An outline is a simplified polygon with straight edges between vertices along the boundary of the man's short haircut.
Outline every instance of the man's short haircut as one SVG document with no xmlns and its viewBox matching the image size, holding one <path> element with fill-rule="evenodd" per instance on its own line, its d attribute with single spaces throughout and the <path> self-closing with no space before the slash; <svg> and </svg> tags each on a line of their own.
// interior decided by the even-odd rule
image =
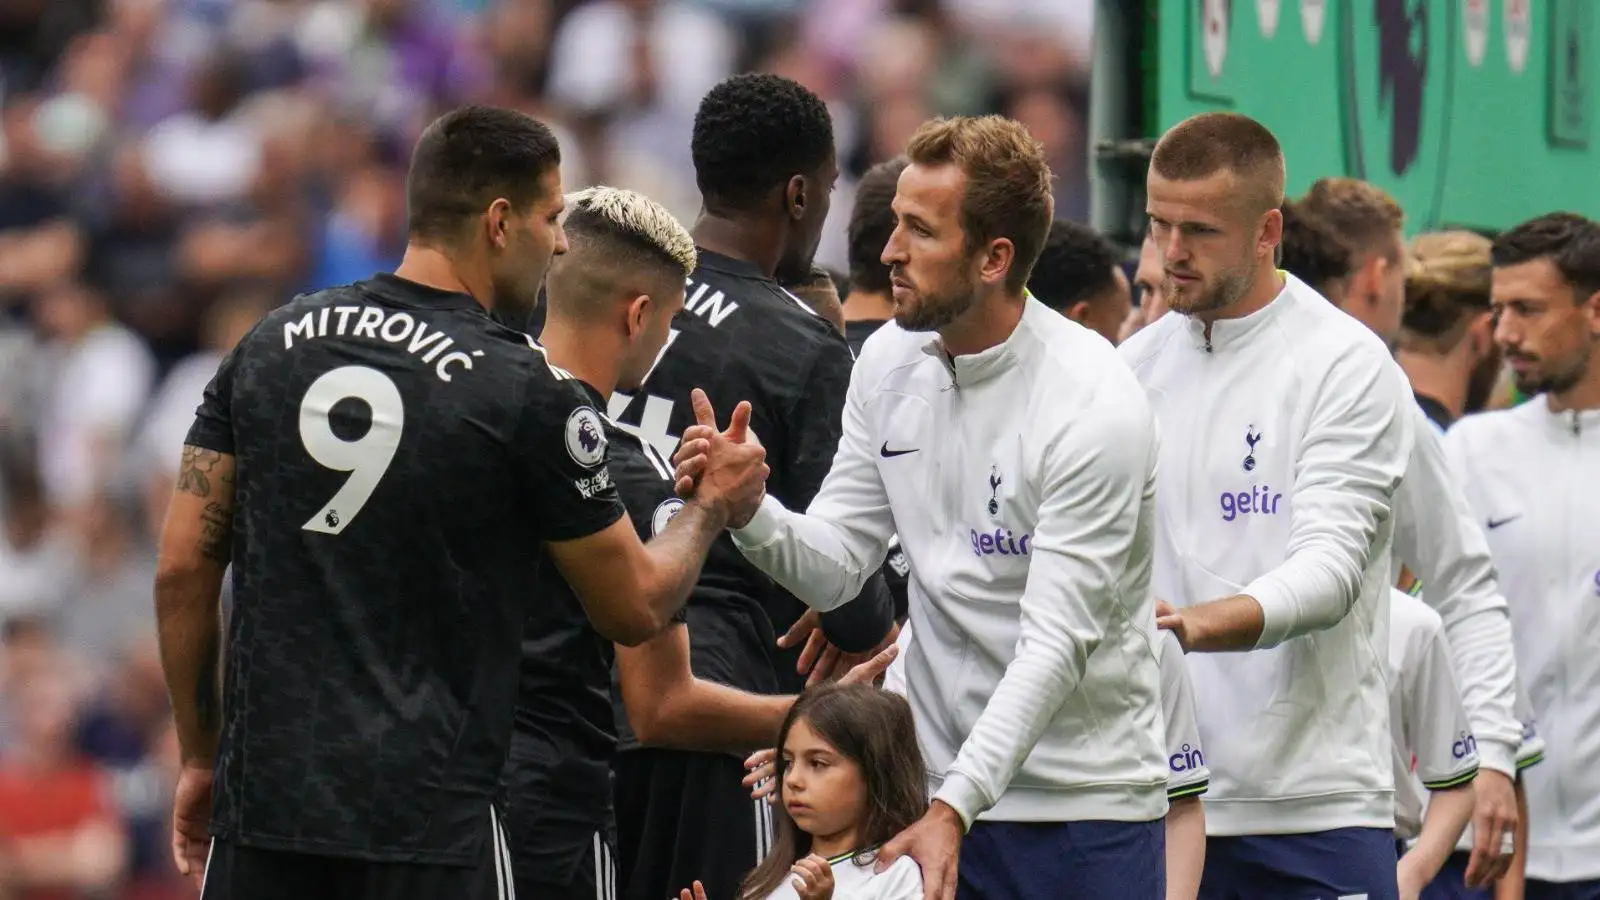
<svg viewBox="0 0 1600 900">
<path fill-rule="evenodd" d="M 1041 146 L 1019 122 L 996 115 L 977 117 L 938 118 L 924 123 L 909 140 L 906 155 L 912 164 L 926 167 L 953 164 L 965 174 L 965 189 L 961 205 L 961 221 L 968 251 L 974 251 L 1001 237 L 1013 243 L 1014 253 L 1005 288 L 1017 292 L 1025 288 L 1047 235 L 1053 215 L 1052 177 Z"/>
<path fill-rule="evenodd" d="M 1151 156 L 1150 168 L 1163 178 L 1176 181 L 1190 181 L 1203 179 L 1222 171 L 1233 172 L 1247 187 L 1246 196 L 1260 214 L 1281 207 L 1284 199 L 1285 163 L 1281 145 L 1270 130 L 1255 120 L 1237 113 L 1212 112 L 1195 115 L 1175 125 L 1160 138 Z"/>
<path fill-rule="evenodd" d="M 1526 221 L 1503 233 L 1492 242 L 1491 261 L 1494 267 L 1507 267 L 1545 258 L 1549 258 L 1565 280 L 1576 288 L 1580 301 L 1600 290 L 1600 225 L 1583 216 L 1568 212 L 1554 212 Z"/>
<path fill-rule="evenodd" d="M 771 74 L 739 74 L 718 83 L 701 101 L 694 119 L 691 149 L 699 189 L 707 206 L 747 211 L 795 175 L 812 175 L 835 155 L 832 117 L 823 101 L 808 89 L 791 80 Z"/>
<path fill-rule="evenodd" d="M 1046 240 L 1028 282 L 1028 289 L 1041 302 L 1059 312 L 1064 312 L 1080 301 L 1091 301 L 1102 296 L 1116 286 L 1115 269 L 1120 261 L 1116 247 L 1092 229 L 1070 221 L 1058 220 L 1051 224 Z"/>
<path fill-rule="evenodd" d="M 1392 263 L 1400 263 L 1404 251 L 1394 237 L 1404 224 L 1404 213 L 1397 201 L 1385 191 L 1369 182 L 1347 177 L 1323 177 L 1315 181 L 1300 202 L 1303 209 L 1324 221 L 1357 256 L 1356 266 L 1369 254 L 1380 253 Z"/>
<path fill-rule="evenodd" d="M 608 186 L 596 186 L 568 195 L 564 224 L 570 245 L 603 242 L 611 268 L 624 269 L 631 265 L 653 265 L 669 271 L 674 278 L 687 278 L 697 265 L 697 252 L 693 239 L 687 229 L 663 206 L 637 192 Z"/>
<path fill-rule="evenodd" d="M 507 199 L 518 213 L 526 212 L 539 197 L 541 177 L 560 164 L 559 143 L 546 125 L 531 116 L 511 110 L 473 104 L 450 111 L 428 125 L 414 148 L 407 178 L 408 231 L 412 237 L 427 240 L 447 240 L 456 237 L 465 223 L 483 212 L 498 198 Z"/>
<path fill-rule="evenodd" d="M 1353 251 L 1328 224 L 1318 216 L 1306 210 L 1301 202 L 1287 201 L 1281 209 L 1284 220 L 1280 266 L 1314 288 L 1325 292 L 1325 285 L 1350 274 L 1354 261 Z"/>
<path fill-rule="evenodd" d="M 1410 349 L 1423 349 L 1443 353 L 1455 347 L 1465 335 L 1474 317 L 1490 309 L 1491 278 L 1490 239 L 1468 231 L 1453 230 L 1422 234 L 1413 239 L 1408 248 L 1408 266 L 1401 346 Z"/>
<path fill-rule="evenodd" d="M 887 293 L 891 288 L 889 267 L 881 262 L 881 257 L 896 225 L 892 206 L 899 178 L 909 163 L 903 155 L 871 167 L 858 182 L 847 232 L 850 289 L 863 293 Z"/>
</svg>

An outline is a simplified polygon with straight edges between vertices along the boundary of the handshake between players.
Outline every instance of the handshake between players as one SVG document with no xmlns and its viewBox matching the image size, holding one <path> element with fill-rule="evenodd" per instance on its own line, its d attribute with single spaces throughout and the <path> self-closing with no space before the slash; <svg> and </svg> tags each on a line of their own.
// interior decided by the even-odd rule
<svg viewBox="0 0 1600 900">
<path fill-rule="evenodd" d="M 719 431 L 716 426 L 715 412 L 707 395 L 698 387 L 690 393 L 697 424 L 686 429 L 672 461 L 675 466 L 675 491 L 683 498 L 692 499 L 726 513 L 728 528 L 740 528 L 747 524 L 759 508 L 765 494 L 765 482 L 770 470 L 764 462 L 765 452 L 755 434 L 748 429 L 752 405 L 742 400 L 734 409 L 728 429 Z"/>
</svg>

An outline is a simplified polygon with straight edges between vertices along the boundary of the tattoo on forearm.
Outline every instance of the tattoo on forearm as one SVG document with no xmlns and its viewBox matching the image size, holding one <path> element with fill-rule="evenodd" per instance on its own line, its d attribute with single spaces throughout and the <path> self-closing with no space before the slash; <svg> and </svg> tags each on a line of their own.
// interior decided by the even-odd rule
<svg viewBox="0 0 1600 900">
<path fill-rule="evenodd" d="M 222 459 L 222 453 L 189 445 L 184 445 L 176 486 L 178 490 L 202 498 L 212 496 L 213 471 Z M 227 478 L 222 486 L 231 488 L 231 478 Z"/>
<path fill-rule="evenodd" d="M 220 728 L 221 701 L 218 683 L 220 656 L 220 635 L 213 633 L 203 643 L 199 670 L 196 677 L 194 700 L 197 723 L 204 732 L 212 735 Z"/>
<path fill-rule="evenodd" d="M 201 514 L 202 525 L 198 548 L 203 557 L 212 561 L 225 564 L 231 560 L 232 512 L 229 506 L 214 500 L 207 503 Z"/>
</svg>

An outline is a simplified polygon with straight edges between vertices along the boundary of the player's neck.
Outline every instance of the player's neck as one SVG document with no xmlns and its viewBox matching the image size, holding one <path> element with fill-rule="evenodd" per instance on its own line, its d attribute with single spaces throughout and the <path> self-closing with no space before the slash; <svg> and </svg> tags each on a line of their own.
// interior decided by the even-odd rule
<svg viewBox="0 0 1600 900">
<path fill-rule="evenodd" d="M 862 321 L 886 321 L 893 318 L 895 310 L 891 295 L 886 292 L 866 292 L 852 289 L 844 299 L 842 305 L 845 322 Z"/>
<path fill-rule="evenodd" d="M 1396 351 L 1396 359 L 1407 376 L 1414 393 L 1430 398 L 1448 410 L 1453 418 L 1460 418 L 1465 410 L 1471 371 L 1465 359 L 1457 359 L 1455 355 L 1441 356 L 1420 353 L 1402 348 Z"/>
<path fill-rule="evenodd" d="M 740 217 L 725 216 L 703 211 L 692 229 L 692 235 L 697 246 L 714 253 L 753 264 L 770 278 L 776 272 L 781 253 L 781 242 L 776 236 L 772 224 L 756 216 Z"/>
<path fill-rule="evenodd" d="M 1549 409 L 1554 412 L 1573 410 L 1600 409 L 1600 354 L 1592 358 L 1587 370 L 1578 383 L 1563 392 L 1548 394 Z"/>
<path fill-rule="evenodd" d="M 1245 318 L 1267 307 L 1282 292 L 1285 282 L 1274 265 L 1269 262 L 1258 269 L 1250 290 L 1241 298 L 1223 309 L 1208 313 L 1196 313 L 1195 318 L 1208 324 L 1217 320 Z"/>
<path fill-rule="evenodd" d="M 434 289 L 468 294 L 487 310 L 494 309 L 492 284 L 487 275 L 479 276 L 471 272 L 449 253 L 441 249 L 412 242 L 407 245 L 401 262 L 393 274 L 397 277 Z"/>
<path fill-rule="evenodd" d="M 1005 342 L 1019 325 L 1025 304 L 1023 294 L 1002 290 L 975 302 L 972 308 L 950 325 L 938 330 L 946 353 L 953 357 L 979 353 Z"/>
<path fill-rule="evenodd" d="M 598 391 L 609 401 L 620 379 L 620 354 L 605 346 L 606 341 L 592 331 L 578 327 L 559 317 L 552 316 L 547 319 L 539 340 L 551 364 L 569 372 Z"/>
</svg>

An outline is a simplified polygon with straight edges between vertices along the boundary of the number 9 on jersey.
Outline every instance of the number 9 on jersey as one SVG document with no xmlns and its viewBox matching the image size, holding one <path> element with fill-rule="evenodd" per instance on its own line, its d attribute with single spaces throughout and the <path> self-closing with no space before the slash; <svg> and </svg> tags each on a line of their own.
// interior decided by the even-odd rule
<svg viewBox="0 0 1600 900">
<path fill-rule="evenodd" d="M 309 387 L 300 406 L 298 422 L 301 441 L 311 458 L 328 469 L 351 473 L 339 490 L 302 526 L 304 530 L 337 535 L 359 514 L 392 462 L 402 436 L 405 415 L 401 394 L 391 378 L 378 370 L 362 366 L 346 366 L 326 372 Z M 348 441 L 333 433 L 330 416 L 334 406 L 347 399 L 361 400 L 370 410 L 370 426 L 364 435 Z"/>
</svg>

